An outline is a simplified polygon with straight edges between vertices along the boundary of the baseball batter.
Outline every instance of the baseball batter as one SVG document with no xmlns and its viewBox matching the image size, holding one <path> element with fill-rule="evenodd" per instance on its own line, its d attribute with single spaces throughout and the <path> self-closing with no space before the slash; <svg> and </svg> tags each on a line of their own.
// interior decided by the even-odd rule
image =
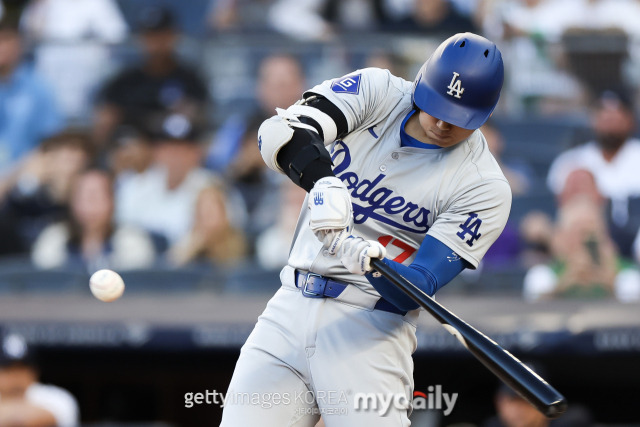
<svg viewBox="0 0 640 427">
<path fill-rule="evenodd" d="M 304 93 L 302 100 L 261 124 L 258 144 L 266 164 L 309 192 L 300 216 L 288 262 L 281 273 L 282 286 L 270 301 L 243 348 L 230 383 L 221 426 L 313 426 L 321 415 L 327 426 L 408 426 L 413 387 L 412 354 L 416 347 L 417 304 L 370 267 L 371 258 L 379 258 L 431 295 L 466 268 L 475 268 L 502 230 L 510 212 L 511 190 L 478 128 L 488 119 L 497 104 L 503 80 L 503 65 L 500 51 L 488 39 L 466 32 L 445 40 L 425 63 L 412 83 L 381 69 L 367 68 L 323 83 Z M 396 403 L 383 412 L 360 406 L 354 397 L 363 393 L 384 400 L 394 395 Z"/>
</svg>

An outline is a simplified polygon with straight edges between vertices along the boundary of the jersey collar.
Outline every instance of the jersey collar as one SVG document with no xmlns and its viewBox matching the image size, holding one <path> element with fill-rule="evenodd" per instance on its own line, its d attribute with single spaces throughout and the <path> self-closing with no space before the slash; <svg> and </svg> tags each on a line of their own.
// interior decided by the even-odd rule
<svg viewBox="0 0 640 427">
<path fill-rule="evenodd" d="M 408 119 L 417 111 L 413 108 L 405 117 L 402 122 L 400 130 L 401 147 L 413 147 L 425 149 L 438 149 L 443 147 L 432 144 L 424 143 L 412 137 L 406 133 L 405 128 L 406 123 Z"/>
</svg>

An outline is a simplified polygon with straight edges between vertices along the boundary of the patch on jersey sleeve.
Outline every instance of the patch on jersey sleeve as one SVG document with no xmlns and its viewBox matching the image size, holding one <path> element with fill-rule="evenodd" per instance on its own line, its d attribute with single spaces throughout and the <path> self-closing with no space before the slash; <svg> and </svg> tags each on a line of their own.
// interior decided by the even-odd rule
<svg viewBox="0 0 640 427">
<path fill-rule="evenodd" d="M 360 73 L 355 75 L 351 75 L 337 79 L 332 80 L 331 88 L 335 93 L 350 94 L 359 94 L 360 81 L 361 77 Z"/>
<path fill-rule="evenodd" d="M 472 212 L 469 215 L 464 224 L 460 224 L 459 227 L 461 231 L 455 234 L 463 240 L 465 240 L 468 234 L 469 239 L 464 242 L 469 246 L 472 247 L 475 240 L 479 239 L 483 235 L 479 232 L 482 221 L 477 214 Z"/>
</svg>

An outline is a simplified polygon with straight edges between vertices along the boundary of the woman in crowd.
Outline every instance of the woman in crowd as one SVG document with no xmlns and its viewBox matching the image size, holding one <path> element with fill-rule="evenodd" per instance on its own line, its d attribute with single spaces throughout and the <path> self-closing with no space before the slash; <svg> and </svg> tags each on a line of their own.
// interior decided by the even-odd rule
<svg viewBox="0 0 640 427">
<path fill-rule="evenodd" d="M 32 260 L 38 268 L 74 268 L 83 267 L 90 273 L 102 268 L 121 270 L 149 267 L 153 262 L 155 255 L 152 241 L 146 233 L 138 229 L 116 225 L 113 220 L 114 203 L 113 190 L 113 178 L 108 172 L 96 169 L 88 169 L 78 176 L 72 185 L 70 201 L 70 213 L 65 221 L 51 225 L 44 230 L 38 238 L 32 250 Z"/>
<path fill-rule="evenodd" d="M 247 252 L 247 246 L 245 238 L 242 232 L 231 225 L 229 218 L 228 205 L 226 193 L 220 184 L 215 183 L 201 190 L 197 198 L 193 225 L 189 234 L 172 247 L 169 252 L 170 261 L 177 267 L 200 262 L 211 263 L 218 265 L 231 265 L 243 259 Z"/>
</svg>

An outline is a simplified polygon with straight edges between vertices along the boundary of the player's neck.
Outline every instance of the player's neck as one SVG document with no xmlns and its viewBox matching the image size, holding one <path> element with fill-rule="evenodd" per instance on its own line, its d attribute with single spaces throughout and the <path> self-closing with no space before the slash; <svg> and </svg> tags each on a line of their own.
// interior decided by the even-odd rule
<svg viewBox="0 0 640 427">
<path fill-rule="evenodd" d="M 423 143 L 428 144 L 432 144 L 428 137 L 421 126 L 419 120 L 418 115 L 419 114 L 415 113 L 407 120 L 404 129 L 407 135 Z"/>
</svg>

